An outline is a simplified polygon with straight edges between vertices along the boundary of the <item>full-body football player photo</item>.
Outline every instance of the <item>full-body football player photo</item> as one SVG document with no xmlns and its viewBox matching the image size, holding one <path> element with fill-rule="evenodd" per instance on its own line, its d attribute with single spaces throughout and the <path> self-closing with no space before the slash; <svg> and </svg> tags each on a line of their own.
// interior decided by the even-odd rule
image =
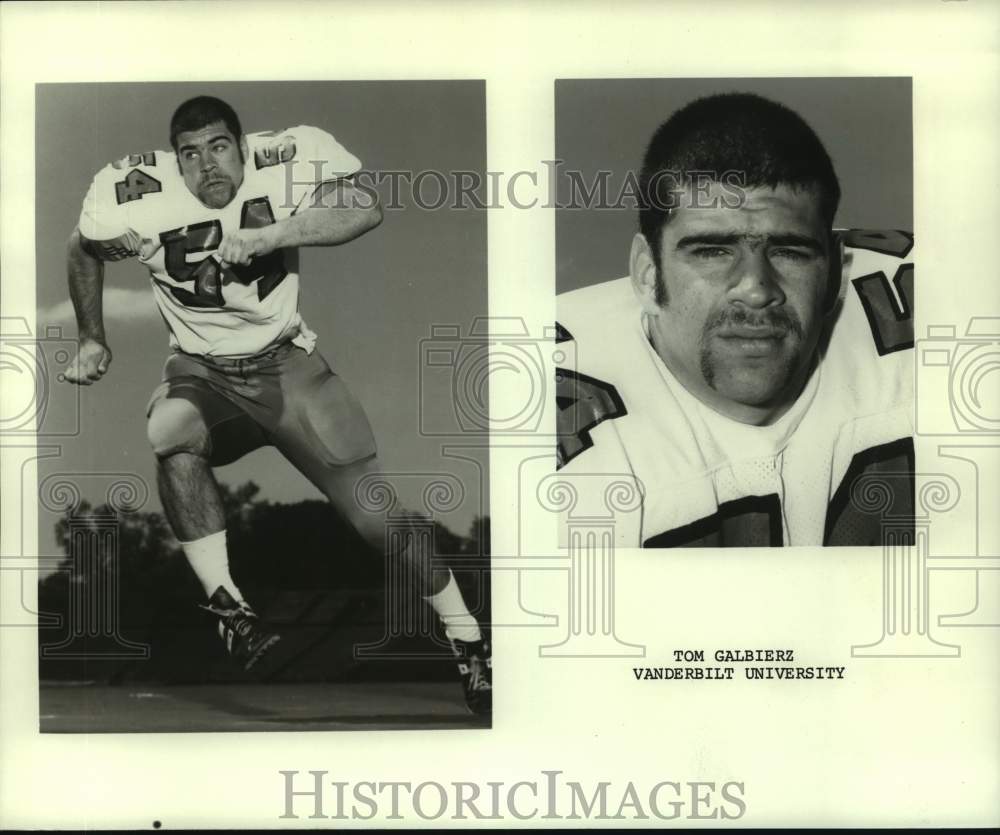
<svg viewBox="0 0 1000 835">
<path fill-rule="evenodd" d="M 382 236 L 380 247 L 396 247 L 377 189 L 357 180 L 363 162 L 330 133 L 351 114 L 325 110 L 321 98 L 301 119 L 310 123 L 261 125 L 259 107 L 251 127 L 223 97 L 195 94 L 177 102 L 173 113 L 133 114 L 162 128 L 161 150 L 136 148 L 97 171 L 82 201 L 78 223 L 69 235 L 67 262 L 69 296 L 79 336 L 78 352 L 65 367 L 64 380 L 85 387 L 82 398 L 124 397 L 115 386 L 116 371 L 125 376 L 136 349 L 104 325 L 104 263 L 133 259 L 148 271 L 150 288 L 169 340 L 160 385 L 150 379 L 144 431 L 155 464 L 155 480 L 163 514 L 202 590 L 202 600 L 190 600 L 217 618 L 217 631 L 235 667 L 254 675 L 282 656 L 283 632 L 257 615 L 252 597 L 234 578 L 233 564 L 240 558 L 227 541 L 225 494 L 213 471 L 261 448 L 273 448 L 330 503 L 330 512 L 356 534 L 359 545 L 376 561 L 385 560 L 390 576 L 407 580 L 435 615 L 457 661 L 454 688 L 457 703 L 480 717 L 491 712 L 492 673 L 489 642 L 449 568 L 433 564 L 430 549 L 416 546 L 415 536 L 387 537 L 386 516 L 360 502 L 361 485 L 383 475 L 379 447 L 365 408 L 337 371 L 337 359 L 324 353 L 318 333 L 327 329 L 300 304 L 300 248 L 353 247 L 362 236 Z M 301 276 L 329 298 L 355 298 L 356 314 L 379 328 L 380 305 L 362 306 L 357 286 L 349 293 L 342 285 L 365 282 L 366 275 L 322 275 L 305 268 Z M 416 408 L 384 383 L 374 407 L 412 415 Z M 141 404 L 121 402 L 122 410 L 141 421 Z M 402 361 L 415 369 L 417 345 Z M 297 532 L 288 531 L 287 549 L 295 549 Z M 331 543 L 329 561 L 345 559 Z M 444 293 L 443 287 L 424 286 L 423 294 Z M 157 341 L 156 325 L 148 324 L 148 341 Z"/>
<path fill-rule="evenodd" d="M 557 244 L 560 256 L 557 338 L 573 362 L 558 372 L 560 474 L 583 490 L 607 486 L 593 474 L 629 479 L 642 501 L 614 519 L 617 544 L 645 548 L 745 546 L 873 545 L 882 543 L 884 518 L 913 515 L 913 238 L 910 229 L 909 81 L 903 79 L 775 80 L 562 82 L 557 85 L 557 155 L 568 167 L 597 168 L 607 124 L 622 138 L 625 123 L 661 121 L 643 137 L 632 132 L 636 176 L 608 189 L 612 201 L 629 192 L 637 199 L 626 231 L 623 210 L 599 212 L 600 222 L 570 209 L 560 212 Z M 851 494 L 864 478 L 888 495 L 883 517 Z M 628 265 L 628 276 L 609 281 L 595 271 L 615 242 L 611 264 Z M 613 101 L 600 125 L 586 117 L 588 100 Z M 836 134 L 826 138 L 809 121 L 820 117 Z M 808 118 L 781 98 L 808 109 Z M 598 222 L 605 232 L 594 242 Z"/>
</svg>

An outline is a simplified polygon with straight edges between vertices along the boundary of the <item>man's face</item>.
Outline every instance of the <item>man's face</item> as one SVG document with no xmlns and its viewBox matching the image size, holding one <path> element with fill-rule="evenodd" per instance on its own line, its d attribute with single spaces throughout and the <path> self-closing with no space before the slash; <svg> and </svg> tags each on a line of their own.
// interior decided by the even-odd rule
<svg viewBox="0 0 1000 835">
<path fill-rule="evenodd" d="M 197 130 L 182 132 L 177 137 L 177 155 L 180 169 L 187 187 L 205 206 L 217 209 L 225 207 L 233 199 L 243 180 L 246 146 L 245 139 L 237 140 L 221 120 Z"/>
<path fill-rule="evenodd" d="M 652 343 L 666 364 L 685 387 L 712 408 L 743 422 L 762 424 L 777 418 L 794 402 L 806 378 L 823 325 L 823 307 L 830 275 L 830 234 L 823 221 L 818 190 L 786 187 L 746 189 L 738 207 L 730 208 L 734 195 L 715 186 L 706 195 L 702 190 L 696 202 L 689 186 L 661 231 L 661 276 L 667 296 L 662 307 L 655 302 L 655 267 L 644 238 L 637 236 L 632 255 L 633 281 L 650 320 Z"/>
</svg>

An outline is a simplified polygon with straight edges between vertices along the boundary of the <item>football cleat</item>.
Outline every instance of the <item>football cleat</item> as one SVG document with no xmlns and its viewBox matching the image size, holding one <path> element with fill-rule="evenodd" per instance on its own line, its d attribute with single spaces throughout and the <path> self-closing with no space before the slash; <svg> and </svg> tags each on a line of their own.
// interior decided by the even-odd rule
<svg viewBox="0 0 1000 835">
<path fill-rule="evenodd" d="M 280 636 L 263 628 L 259 618 L 245 602 L 239 603 L 220 585 L 211 597 L 208 604 L 200 606 L 219 618 L 218 629 L 230 656 L 246 671 L 250 671 L 273 646 L 280 640 Z"/>
<path fill-rule="evenodd" d="M 466 706 L 471 713 L 479 715 L 490 715 L 492 710 L 492 667 L 491 648 L 485 638 L 475 642 L 470 642 L 452 639 L 450 644 L 458 663 L 458 668 L 462 678 Z"/>
</svg>

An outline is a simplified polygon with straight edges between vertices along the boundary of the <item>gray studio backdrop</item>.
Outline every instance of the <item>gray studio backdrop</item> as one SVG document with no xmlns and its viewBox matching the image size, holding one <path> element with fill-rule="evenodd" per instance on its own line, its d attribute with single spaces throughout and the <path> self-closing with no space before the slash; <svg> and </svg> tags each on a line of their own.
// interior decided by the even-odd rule
<svg viewBox="0 0 1000 835">
<path fill-rule="evenodd" d="M 611 171 L 609 192 L 616 195 L 630 169 L 638 174 L 647 143 L 657 127 L 676 109 L 701 96 L 727 92 L 753 92 L 785 104 L 801 114 L 817 133 L 830 153 L 844 193 L 835 224 L 839 227 L 913 230 L 912 84 L 910 77 L 858 78 L 579 79 L 559 80 L 555 83 L 556 158 L 561 161 L 558 194 L 560 205 L 569 198 L 569 186 L 565 171 L 579 171 L 588 184 L 603 170 Z M 637 213 L 632 210 L 591 208 L 556 210 L 558 293 L 626 275 L 631 238 L 637 230 Z"/>
</svg>

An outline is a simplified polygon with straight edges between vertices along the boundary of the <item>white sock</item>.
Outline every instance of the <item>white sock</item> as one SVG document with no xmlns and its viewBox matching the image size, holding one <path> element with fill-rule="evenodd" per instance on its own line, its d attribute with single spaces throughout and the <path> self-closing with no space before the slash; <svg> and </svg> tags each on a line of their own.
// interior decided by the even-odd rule
<svg viewBox="0 0 1000 835">
<path fill-rule="evenodd" d="M 223 530 L 191 542 L 180 542 L 188 561 L 202 585 L 206 595 L 209 599 L 219 586 L 223 586 L 237 602 L 244 602 L 244 597 L 229 574 L 226 532 L 224 528 Z"/>
<path fill-rule="evenodd" d="M 450 639 L 471 642 L 479 641 L 481 637 L 479 626 L 475 619 L 468 610 L 459 588 L 449 568 L 449 581 L 441 591 L 424 599 L 428 601 L 443 623 L 446 635 Z"/>
</svg>

